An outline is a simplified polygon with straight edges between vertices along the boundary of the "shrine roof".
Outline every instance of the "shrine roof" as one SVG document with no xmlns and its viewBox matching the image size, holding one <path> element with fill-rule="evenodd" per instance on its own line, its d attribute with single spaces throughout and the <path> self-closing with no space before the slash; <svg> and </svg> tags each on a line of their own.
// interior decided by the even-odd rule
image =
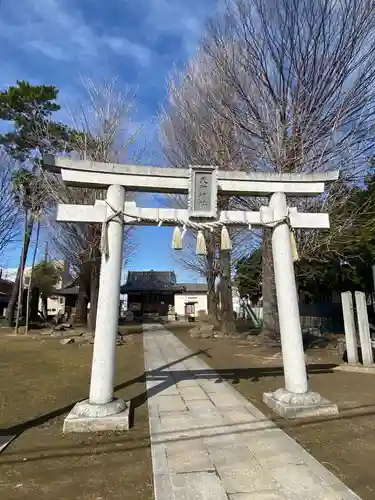
<svg viewBox="0 0 375 500">
<path fill-rule="evenodd" d="M 129 271 L 127 282 L 120 287 L 120 293 L 123 294 L 139 292 L 152 292 L 187 293 L 191 293 L 189 294 L 208 292 L 207 284 L 203 283 L 176 283 L 176 274 L 172 271 Z M 73 280 L 64 287 L 53 291 L 53 295 L 62 296 L 78 295 L 79 292 L 78 279 Z"/>
<path fill-rule="evenodd" d="M 121 293 L 142 292 L 152 291 L 157 292 L 183 293 L 206 292 L 207 290 L 207 285 L 203 283 L 177 283 L 176 276 L 173 271 L 151 271 L 129 271 L 126 283 L 121 286 Z"/>
</svg>

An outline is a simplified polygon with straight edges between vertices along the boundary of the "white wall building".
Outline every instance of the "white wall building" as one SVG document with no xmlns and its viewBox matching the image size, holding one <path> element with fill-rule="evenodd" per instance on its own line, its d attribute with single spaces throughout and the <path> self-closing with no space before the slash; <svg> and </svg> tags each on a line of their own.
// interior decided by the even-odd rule
<svg viewBox="0 0 375 500">
<path fill-rule="evenodd" d="M 187 316 L 191 315 L 195 317 L 197 316 L 199 311 L 203 311 L 207 313 L 207 308 L 208 304 L 207 299 L 207 286 L 204 284 L 185 284 L 184 286 L 186 290 L 182 293 L 174 293 L 174 312 L 179 316 Z"/>
<path fill-rule="evenodd" d="M 200 311 L 208 312 L 208 303 L 207 284 L 184 284 L 187 292 L 181 293 L 174 293 L 174 310 L 179 316 L 193 314 L 191 315 L 197 316 Z M 238 314 L 240 309 L 240 300 L 238 292 L 236 288 L 233 288 L 233 311 Z"/>
<path fill-rule="evenodd" d="M 65 313 L 65 297 L 51 295 L 47 300 L 47 311 L 48 315 L 53 316 L 59 313 Z M 56 290 L 62 289 L 71 278 L 69 271 L 69 263 L 64 260 L 56 260 L 52 262 L 55 267 L 61 269 L 61 278 L 55 286 Z M 14 282 L 19 268 L 6 268 L 2 270 L 2 278 Z M 23 277 L 23 287 L 29 287 L 32 266 L 25 266 Z M 42 310 L 42 303 L 40 298 L 39 305 L 39 310 Z"/>
</svg>

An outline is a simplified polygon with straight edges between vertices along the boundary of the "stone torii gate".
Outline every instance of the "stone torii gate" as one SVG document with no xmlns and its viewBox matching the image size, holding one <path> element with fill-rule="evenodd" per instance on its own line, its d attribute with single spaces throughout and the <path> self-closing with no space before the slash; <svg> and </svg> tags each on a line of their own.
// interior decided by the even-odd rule
<svg viewBox="0 0 375 500">
<path fill-rule="evenodd" d="M 272 228 L 272 246 L 285 381 L 285 387 L 274 392 L 263 394 L 263 401 L 276 412 L 287 417 L 307 416 L 337 413 L 337 406 L 324 399 L 320 394 L 309 391 L 303 346 L 290 234 L 291 228 L 320 229 L 329 228 L 329 214 L 319 213 L 300 213 L 294 208 L 288 207 L 286 195 L 295 196 L 319 196 L 325 191 L 325 183 L 337 180 L 339 172 L 303 174 L 249 173 L 233 171 L 220 171 L 213 167 L 195 166 L 185 169 L 144 167 L 84 161 L 76 161 L 63 157 L 45 156 L 43 160 L 44 168 L 61 174 L 62 180 L 68 185 L 97 188 L 107 188 L 107 198 L 92 205 L 57 205 L 57 220 L 61 222 L 102 223 L 102 256 L 98 304 L 89 398 L 76 404 L 64 422 L 64 432 L 82 432 L 104 430 L 125 430 L 129 428 L 129 403 L 114 397 L 115 348 L 118 324 L 119 295 L 124 233 L 124 224 L 141 225 L 169 225 L 213 227 L 228 226 L 267 226 Z M 137 207 L 136 202 L 125 202 L 125 189 L 132 192 L 189 193 L 189 208 L 185 210 L 146 208 Z M 270 198 L 269 205 L 257 212 L 245 211 L 227 211 L 217 212 L 217 191 L 225 195 L 260 196 Z"/>
</svg>

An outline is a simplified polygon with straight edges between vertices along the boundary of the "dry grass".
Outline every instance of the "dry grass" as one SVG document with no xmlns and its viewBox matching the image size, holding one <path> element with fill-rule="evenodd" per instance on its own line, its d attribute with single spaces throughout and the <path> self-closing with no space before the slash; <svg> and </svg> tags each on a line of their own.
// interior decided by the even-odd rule
<svg viewBox="0 0 375 500">
<path fill-rule="evenodd" d="M 0 432 L 21 434 L 0 456 L 0 498 L 6 500 L 36 499 L 67 500 L 73 498 L 81 500 L 105 500 L 109 498 L 131 500 L 151 500 L 153 495 L 142 347 L 140 328 L 127 328 L 126 345 L 117 348 L 116 395 L 132 400 L 135 411 L 135 424 L 131 431 L 122 434 L 74 435 L 62 436 L 61 431 L 64 417 L 74 402 L 87 396 L 91 362 L 92 346 L 77 344 L 61 346 L 58 339 L 47 337 L 33 338 L 0 336 L 0 377 L 3 382 L 0 397 Z M 336 354 L 327 350 L 312 350 L 307 354 L 311 358 L 310 387 L 341 406 L 339 417 L 291 422 L 276 418 L 261 401 L 261 393 L 283 387 L 283 376 L 280 358 L 276 349 L 255 346 L 239 339 L 192 339 L 186 332 L 191 325 L 180 326 L 170 329 L 194 352 L 205 350 L 204 359 L 249 400 L 271 418 L 315 457 L 365 500 L 372 500 L 375 496 L 375 476 L 372 470 L 372 463 L 375 452 L 375 376 L 332 371 L 332 366 L 341 361 Z"/>
<path fill-rule="evenodd" d="M 0 431 L 4 434 L 19 433 L 19 437 L 0 455 L 0 496 L 2 500 L 34 499 L 85 500 L 128 499 L 151 500 L 153 496 L 147 410 L 145 402 L 144 370 L 141 334 L 129 334 L 126 338 L 126 345 L 117 348 L 116 395 L 132 401 L 135 411 L 133 428 L 125 434 L 70 435 L 62 436 L 61 430 L 64 417 L 75 402 L 87 397 L 92 353 L 92 346 L 76 344 L 61 346 L 58 339 L 50 338 L 0 337 L 0 377 L 3 382 L 0 397 Z"/>
<path fill-rule="evenodd" d="M 346 484 L 365 500 L 373 500 L 375 496 L 375 475 L 373 471 L 373 458 L 375 454 L 375 375 L 332 371 L 332 366 L 341 362 L 337 354 L 328 350 L 310 350 L 307 354 L 310 360 L 309 377 L 310 388 L 319 392 L 330 400 L 339 404 L 340 416 L 292 422 L 277 418 L 262 402 L 262 393 L 283 387 L 283 374 L 280 357 L 276 349 L 255 346 L 239 339 L 223 339 L 217 340 L 192 338 L 180 329 L 170 329 L 194 352 L 205 350 L 204 360 L 265 414 L 277 421 L 278 425 L 282 428 Z"/>
</svg>

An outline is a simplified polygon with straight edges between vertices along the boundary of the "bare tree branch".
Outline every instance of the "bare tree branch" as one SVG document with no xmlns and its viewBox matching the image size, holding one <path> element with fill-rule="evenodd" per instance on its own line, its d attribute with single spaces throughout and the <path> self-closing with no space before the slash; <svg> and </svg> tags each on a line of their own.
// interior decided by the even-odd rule
<svg viewBox="0 0 375 500">
<path fill-rule="evenodd" d="M 199 52 L 195 58 L 191 60 L 185 72 L 174 72 L 169 79 L 169 97 L 168 104 L 160 116 L 160 133 L 163 151 L 171 165 L 185 167 L 190 164 L 216 165 L 222 170 L 234 169 L 241 170 L 249 169 L 241 153 L 241 147 L 238 127 L 228 120 L 223 120 L 211 103 L 212 98 L 218 99 L 222 92 L 226 92 L 229 101 L 232 92 L 228 86 L 224 88 L 211 70 L 210 63 L 203 53 Z M 184 247 L 184 251 L 178 253 L 178 258 L 187 269 L 193 270 L 201 276 L 207 275 L 205 258 L 196 259 L 194 244 L 191 242 Z M 245 253 L 248 245 L 248 238 L 244 247 L 243 232 L 231 231 L 231 237 L 233 241 L 232 262 L 232 267 L 237 259 Z M 176 207 L 187 208 L 187 198 L 183 196 L 175 195 L 166 198 L 166 202 Z M 226 209 L 235 208 L 238 203 L 237 198 L 219 197 L 219 209 Z M 218 247 L 215 252 L 218 259 Z"/>
<path fill-rule="evenodd" d="M 116 80 L 104 81 L 102 85 L 97 85 L 90 79 L 83 79 L 82 83 L 87 94 L 87 102 L 80 106 L 79 110 L 68 108 L 73 127 L 78 133 L 74 135 L 73 142 L 74 152 L 81 158 L 104 162 L 118 162 L 129 159 L 129 151 L 140 131 L 131 129 L 131 120 L 135 107 L 135 95 L 128 90 L 118 90 L 116 86 Z M 52 211 L 49 215 L 51 240 L 56 247 L 71 263 L 76 270 L 80 269 L 83 261 L 90 261 L 95 253 L 96 260 L 100 241 L 100 226 L 75 223 L 57 224 L 53 215 L 56 208 L 52 207 Z M 106 194 L 105 190 L 97 189 L 87 189 L 67 187 L 56 176 L 44 175 L 52 196 L 58 203 L 93 204 L 96 199 L 104 199 Z M 129 261 L 135 249 L 131 239 L 134 228 L 126 225 L 125 230 L 126 243 L 124 247 L 124 255 L 125 261 Z M 133 193 L 126 193 L 127 199 L 132 199 Z"/>
<path fill-rule="evenodd" d="M 19 231 L 18 208 L 15 203 L 12 187 L 12 173 L 14 169 L 14 163 L 2 149 L 0 152 L 0 255 L 2 254 L 8 245 L 14 242 L 19 235 Z"/>
<path fill-rule="evenodd" d="M 199 53 L 183 74 L 174 75 L 169 84 L 170 101 L 161 121 L 162 140 L 167 158 L 173 165 L 212 164 L 222 169 L 234 168 L 245 171 L 312 172 L 339 169 L 341 178 L 326 194 L 313 200 L 290 198 L 289 204 L 303 211 L 329 212 L 335 219 L 330 232 L 301 231 L 297 233 L 301 256 L 308 256 L 323 248 L 335 248 L 334 242 L 354 223 L 339 216 L 339 209 L 349 198 L 351 185 L 361 183 L 373 150 L 375 125 L 373 119 L 375 99 L 375 0 L 232 0 L 210 24 Z M 240 209 L 255 209 L 267 201 L 246 196 L 222 201 Z M 272 267 L 265 265 L 263 285 L 271 287 Z M 264 259 L 271 260 L 270 245 L 265 245 Z M 253 235 L 251 246 L 260 235 L 258 230 Z"/>
</svg>

